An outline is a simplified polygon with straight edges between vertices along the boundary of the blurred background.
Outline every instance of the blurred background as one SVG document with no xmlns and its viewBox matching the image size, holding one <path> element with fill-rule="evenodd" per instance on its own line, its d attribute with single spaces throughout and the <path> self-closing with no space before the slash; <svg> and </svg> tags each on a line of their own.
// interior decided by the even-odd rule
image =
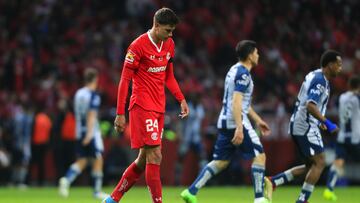
<svg viewBox="0 0 360 203">
<path fill-rule="evenodd" d="M 255 86 L 253 101 L 254 108 L 269 123 L 272 130 L 271 136 L 262 139 L 267 156 L 267 175 L 273 175 L 302 161 L 287 131 L 288 122 L 297 93 L 305 75 L 310 71 L 319 67 L 320 55 L 325 49 L 332 48 L 343 53 L 343 71 L 340 76 L 331 82 L 331 97 L 328 108 L 328 117 L 337 122 L 337 102 L 339 94 L 345 91 L 348 78 L 360 70 L 360 2 L 356 0 L 280 0 L 276 1 L 264 0 L 245 1 L 241 0 L 109 0 L 105 1 L 87 0 L 0 0 L 0 185 L 15 185 L 17 180 L 12 173 L 20 168 L 25 169 L 26 185 L 56 185 L 59 177 L 63 176 L 68 166 L 74 161 L 75 123 L 72 106 L 74 92 L 82 85 L 82 72 L 88 67 L 94 67 L 100 71 L 99 91 L 102 99 L 100 114 L 101 126 L 105 144 L 104 184 L 115 185 L 123 172 L 136 156 L 136 152 L 129 149 L 129 131 L 119 135 L 114 132 L 112 124 L 115 116 L 118 84 L 127 46 L 139 35 L 151 29 L 153 12 L 164 6 L 172 8 L 182 20 L 174 33 L 176 48 L 174 65 L 175 75 L 191 107 L 191 117 L 182 121 L 177 118 L 179 107 L 172 95 L 167 95 L 166 129 L 163 144 L 162 181 L 164 185 L 188 185 L 194 180 L 200 168 L 210 160 L 216 135 L 216 123 L 221 104 L 224 79 L 227 71 L 237 60 L 233 49 L 239 40 L 250 39 L 257 41 L 261 61 L 253 71 Z M 209 184 L 250 184 L 250 162 L 242 159 L 238 153 L 228 169 L 212 180 Z M 350 162 L 346 166 L 346 175 L 338 182 L 343 185 L 360 183 L 360 163 Z M 324 135 L 328 165 L 334 158 L 334 144 L 337 137 Z M 76 180 L 76 185 L 88 185 L 90 180 L 85 173 Z M 325 182 L 326 169 L 319 183 Z"/>
</svg>

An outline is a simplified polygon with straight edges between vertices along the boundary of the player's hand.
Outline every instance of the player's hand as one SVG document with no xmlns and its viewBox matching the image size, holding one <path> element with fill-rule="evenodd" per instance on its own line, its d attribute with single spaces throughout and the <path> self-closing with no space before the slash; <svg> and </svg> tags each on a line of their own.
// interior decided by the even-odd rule
<svg viewBox="0 0 360 203">
<path fill-rule="evenodd" d="M 125 130 L 126 120 L 125 115 L 117 115 L 114 121 L 114 129 L 118 132 L 123 132 Z"/>
<path fill-rule="evenodd" d="M 260 120 L 257 124 L 258 127 L 260 131 L 262 136 L 267 136 L 271 134 L 271 130 L 266 122 L 262 120 Z"/>
<path fill-rule="evenodd" d="M 327 131 L 327 128 L 325 124 L 321 123 L 319 126 L 320 129 L 324 131 Z"/>
<path fill-rule="evenodd" d="M 190 112 L 188 105 L 185 99 L 183 99 L 180 104 L 181 109 L 181 113 L 179 115 L 180 118 L 182 119 L 188 116 Z"/>
<path fill-rule="evenodd" d="M 84 146 L 87 146 L 91 141 L 92 137 L 87 135 L 87 137 L 86 135 L 82 142 L 83 147 Z"/>
<path fill-rule="evenodd" d="M 235 133 L 233 139 L 230 141 L 235 145 L 240 145 L 243 141 L 244 136 L 243 133 L 243 127 L 241 126 L 242 127 L 237 127 L 235 131 Z"/>
</svg>

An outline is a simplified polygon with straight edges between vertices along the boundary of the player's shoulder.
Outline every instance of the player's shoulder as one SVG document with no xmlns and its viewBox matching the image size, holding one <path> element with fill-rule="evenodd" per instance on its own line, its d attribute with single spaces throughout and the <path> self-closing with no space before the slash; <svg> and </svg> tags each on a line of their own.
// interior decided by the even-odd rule
<svg viewBox="0 0 360 203">
<path fill-rule="evenodd" d="M 79 88 L 75 93 L 75 96 L 82 96 L 86 94 L 87 94 L 87 89 L 84 87 Z"/>
<path fill-rule="evenodd" d="M 146 44 L 149 40 L 147 34 L 148 33 L 144 33 L 142 34 L 132 41 L 132 42 L 129 47 L 134 48 L 138 48 L 143 46 L 145 42 Z"/>
<path fill-rule="evenodd" d="M 233 66 L 233 67 L 236 71 L 236 75 L 237 77 L 241 76 L 244 77 L 244 75 L 249 76 L 250 76 L 250 73 L 248 69 L 246 68 L 241 64 L 238 63 Z"/>
<path fill-rule="evenodd" d="M 326 79 L 321 69 L 317 69 L 313 71 L 308 74 L 308 76 L 310 76 L 313 83 L 318 83 L 324 85 L 326 84 Z"/>
<path fill-rule="evenodd" d="M 174 46 L 175 44 L 174 40 L 172 39 L 174 38 L 169 37 L 166 41 L 167 44 L 171 46 Z"/>
</svg>

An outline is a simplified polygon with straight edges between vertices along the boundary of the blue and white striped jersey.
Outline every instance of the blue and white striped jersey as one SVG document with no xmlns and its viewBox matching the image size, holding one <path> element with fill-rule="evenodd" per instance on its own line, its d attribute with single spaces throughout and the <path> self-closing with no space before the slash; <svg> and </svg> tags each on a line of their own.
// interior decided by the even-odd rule
<svg viewBox="0 0 360 203">
<path fill-rule="evenodd" d="M 94 126 L 93 129 L 87 129 L 86 125 L 87 115 L 89 111 L 93 110 L 98 111 L 101 101 L 100 96 L 94 91 L 93 91 L 86 87 L 84 87 L 76 91 L 74 102 L 74 107 L 76 122 L 76 136 L 78 140 L 83 139 L 86 134 L 87 130 L 90 130 L 94 133 L 93 137 L 96 141 L 97 139 L 101 139 L 101 133 L 100 131 L 98 118 L 96 118 L 96 121 Z"/>
<path fill-rule="evenodd" d="M 232 107 L 233 93 L 236 91 L 243 93 L 242 109 L 243 119 L 243 123 L 248 122 L 251 126 L 248 116 L 249 110 L 251 103 L 252 98 L 252 94 L 254 86 L 250 73 L 241 63 L 237 63 L 231 67 L 226 76 L 224 87 L 223 105 L 218 119 L 217 127 L 220 129 L 236 129 L 236 124 L 233 115 Z"/>
<path fill-rule="evenodd" d="M 309 132 L 310 128 L 317 128 L 320 123 L 317 119 L 308 113 L 306 106 L 309 101 L 315 103 L 318 109 L 322 115 L 325 115 L 327 103 L 328 103 L 330 92 L 329 82 L 325 77 L 321 69 L 317 69 L 307 74 L 299 92 L 293 113 L 290 120 L 290 133 L 294 135 L 305 135 Z"/>
<path fill-rule="evenodd" d="M 360 96 L 355 93 L 351 91 L 348 91 L 340 95 L 339 102 L 339 113 L 340 129 L 337 140 L 341 143 L 345 143 L 345 141 L 352 144 L 359 144 L 360 142 Z"/>
</svg>

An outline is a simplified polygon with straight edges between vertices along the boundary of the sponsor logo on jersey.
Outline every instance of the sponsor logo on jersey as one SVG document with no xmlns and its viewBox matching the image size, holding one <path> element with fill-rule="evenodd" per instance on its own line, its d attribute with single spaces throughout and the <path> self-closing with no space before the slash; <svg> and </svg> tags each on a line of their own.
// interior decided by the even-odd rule
<svg viewBox="0 0 360 203">
<path fill-rule="evenodd" d="M 245 85 L 245 86 L 249 84 L 250 80 L 250 77 L 248 75 L 244 74 L 243 74 L 240 79 L 236 80 L 236 83 L 240 85 Z"/>
<path fill-rule="evenodd" d="M 135 54 L 130 50 L 129 50 L 126 55 L 125 57 L 125 61 L 131 64 L 134 62 L 135 58 Z"/>
<path fill-rule="evenodd" d="M 166 70 L 166 66 L 162 66 L 158 67 L 148 67 L 150 68 L 146 71 L 154 73 L 161 72 L 165 71 Z"/>
<path fill-rule="evenodd" d="M 310 93 L 313 94 L 319 95 L 325 91 L 325 87 L 320 84 L 317 84 L 316 87 L 316 89 L 312 89 L 311 88 Z"/>
<path fill-rule="evenodd" d="M 150 60 L 154 60 L 155 59 L 155 55 L 150 55 Z"/>
</svg>

